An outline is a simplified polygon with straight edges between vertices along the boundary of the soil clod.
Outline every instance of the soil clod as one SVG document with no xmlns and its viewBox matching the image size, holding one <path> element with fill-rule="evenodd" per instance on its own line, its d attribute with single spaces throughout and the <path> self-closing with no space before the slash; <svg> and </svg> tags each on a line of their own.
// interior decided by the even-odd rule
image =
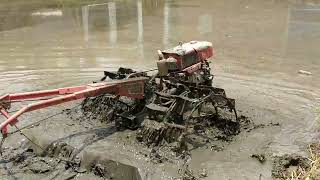
<svg viewBox="0 0 320 180">
<path fill-rule="evenodd" d="M 266 160 L 265 154 L 252 154 L 251 157 L 257 159 L 260 163 L 264 163 Z"/>
<path fill-rule="evenodd" d="M 287 155 L 273 157 L 275 158 L 274 159 L 272 169 L 272 176 L 275 178 L 283 178 L 288 177 L 288 174 L 290 174 L 290 169 L 299 168 L 306 169 L 306 170 L 310 168 L 310 163 L 308 158 L 297 155 L 291 155 L 285 154 Z"/>
<path fill-rule="evenodd" d="M 50 171 L 52 167 L 50 167 L 47 163 L 46 164 L 44 160 L 39 160 L 41 161 L 37 161 L 33 163 L 30 166 L 29 164 L 29 169 L 34 173 L 45 173 Z"/>
</svg>

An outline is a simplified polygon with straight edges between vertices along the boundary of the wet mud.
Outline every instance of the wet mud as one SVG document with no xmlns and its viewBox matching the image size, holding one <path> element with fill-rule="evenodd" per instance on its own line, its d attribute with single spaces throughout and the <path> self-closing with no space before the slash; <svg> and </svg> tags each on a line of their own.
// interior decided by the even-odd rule
<svg viewBox="0 0 320 180">
<path fill-rule="evenodd" d="M 174 142 L 180 142 L 180 144 L 186 144 L 187 141 L 192 148 L 196 148 L 211 141 L 231 141 L 233 137 L 237 135 L 244 130 L 248 132 L 254 129 L 267 127 L 268 126 L 278 126 L 280 123 L 260 124 L 256 125 L 247 117 L 240 115 L 236 121 L 223 113 L 209 115 L 211 114 L 204 114 L 198 117 L 194 117 L 182 125 L 163 122 L 158 122 L 154 120 L 144 119 L 141 125 L 138 126 L 136 138 L 138 141 L 148 146 L 157 146 Z M 116 98 L 114 96 L 106 95 L 94 98 L 89 98 L 83 101 L 82 106 L 82 110 L 85 118 L 82 119 L 97 120 L 105 123 L 107 118 L 109 122 L 117 119 L 117 114 L 128 111 L 126 107 L 131 106 Z"/>
<path fill-rule="evenodd" d="M 135 144 L 134 149 L 152 164 L 156 166 L 159 165 L 176 164 L 181 161 L 183 165 L 175 166 L 176 173 L 175 177 L 185 180 L 194 179 L 199 179 L 207 177 L 207 169 L 202 169 L 201 171 L 190 168 L 187 162 L 192 158 L 191 151 L 199 148 L 208 147 L 214 152 L 219 152 L 224 151 L 228 144 L 232 142 L 236 136 L 242 133 L 248 133 L 257 129 L 262 129 L 271 126 L 279 126 L 280 123 L 256 124 L 248 117 L 240 115 L 237 121 L 222 115 L 203 115 L 192 119 L 182 133 L 176 130 L 182 130 L 181 125 L 145 120 L 139 129 L 130 130 L 130 135 L 125 135 L 127 132 L 118 129 L 114 126 L 111 131 L 108 129 L 96 132 L 95 135 L 87 136 L 81 144 L 84 145 L 94 143 L 114 133 L 124 134 L 125 138 L 116 138 L 114 143 Z M 22 172 L 31 174 L 50 175 L 60 169 L 66 171 L 63 176 L 66 179 L 73 179 L 85 174 L 90 174 L 95 177 L 100 177 L 110 179 L 128 179 L 133 178 L 141 180 L 144 174 L 140 174 L 140 167 L 136 167 L 129 163 L 123 163 L 112 158 L 104 153 L 74 147 L 66 142 L 52 139 L 44 136 L 38 137 L 30 132 L 28 136 L 34 143 L 28 141 L 12 150 L 13 154 L 7 149 L 4 158 L 13 164 L 9 166 L 12 172 Z M 107 95 L 94 98 L 89 98 L 83 101 L 77 108 L 64 110 L 64 118 L 69 119 L 66 123 L 67 127 L 80 126 L 86 129 L 93 127 L 99 124 L 115 124 L 110 119 L 116 106 L 122 112 L 128 109 L 122 108 L 123 103 L 115 105 L 114 97 Z M 252 155 L 262 163 L 265 161 L 264 156 Z"/>
<path fill-rule="evenodd" d="M 115 70 L 121 66 L 143 70 L 155 68 L 155 50 L 175 46 L 179 41 L 202 40 L 213 42 L 216 56 L 212 61 L 212 68 L 215 75 L 215 85 L 225 89 L 228 95 L 236 100 L 237 110 L 246 117 L 240 121 L 240 126 L 232 122 L 214 118 L 194 120 L 204 123 L 195 123 L 187 128 L 191 134 L 169 140 L 150 141 L 138 140 L 139 130 L 123 130 L 119 132 L 110 117 L 113 113 L 108 107 L 104 97 L 96 100 L 101 108 L 91 101 L 87 114 L 81 109 L 65 111 L 71 114 L 59 116 L 34 127 L 36 143 L 48 148 L 55 140 L 57 147 L 53 146 L 44 153 L 18 134 L 8 138 L 3 147 L 4 153 L 0 160 L 0 179 L 105 179 L 99 176 L 110 177 L 104 162 L 118 162 L 138 168 L 142 179 L 204 178 L 205 179 L 269 179 L 283 176 L 283 172 L 296 168 L 304 158 L 306 144 L 319 141 L 318 126 L 319 112 L 314 116 L 314 109 L 319 109 L 319 49 L 319 1 L 306 0 L 290 1 L 217 1 L 207 0 L 173 1 L 167 0 L 145 1 L 116 1 L 110 4 L 100 1 L 67 6 L 62 1 L 55 5 L 48 1 L 33 0 L 29 1 L 16 0 L 0 3 L 0 40 L 0 79 L 1 83 L 0 94 L 38 90 L 86 84 L 100 77 L 101 72 L 105 70 Z M 67 104 L 57 108 L 29 114 L 19 120 L 18 126 L 22 127 L 36 119 L 47 117 L 53 111 L 73 107 Z M 96 156 L 89 155 L 87 160 L 79 165 L 84 153 L 97 154 L 106 160 L 102 162 L 96 161 Z M 289 154 L 277 160 L 273 163 L 273 154 Z M 89 111 L 91 107 L 97 111 L 93 113 Z M 153 134 L 145 130 L 142 134 Z M 71 162 L 70 157 L 76 157 Z M 159 133 L 155 133 L 156 140 Z"/>
<path fill-rule="evenodd" d="M 306 158 L 308 157 L 303 157 L 299 155 L 293 155 L 295 154 L 290 155 L 288 154 L 284 154 L 286 155 L 279 156 L 275 156 L 273 161 L 272 168 L 272 177 L 280 179 L 286 179 L 286 177 L 290 177 L 292 171 L 299 169 L 297 168 L 302 168 L 303 170 L 308 171 L 310 168 L 310 159 Z"/>
<path fill-rule="evenodd" d="M 264 126 L 256 126 L 249 118 L 242 116 L 236 121 L 215 115 L 194 118 L 184 133 L 174 134 L 178 131 L 168 129 L 168 124 L 146 120 L 142 127 L 132 131 L 126 138 L 117 139 L 116 142 L 121 143 L 133 143 L 141 147 L 136 149 L 143 157 L 149 159 L 151 164 L 175 164 L 181 161 L 184 165 L 176 167 L 176 177 L 183 179 L 198 179 L 206 177 L 206 169 L 199 172 L 190 168 L 187 163 L 191 158 L 190 150 L 206 146 L 210 146 L 213 151 L 223 151 L 224 147 L 219 146 L 220 142 L 232 142 L 233 138 L 243 131 L 259 128 Z M 109 179 L 135 179 L 139 180 L 143 177 L 137 167 L 117 161 L 103 153 L 95 151 L 77 148 L 72 146 L 66 142 L 52 139 L 45 136 L 38 137 L 31 132 L 26 134 L 33 142 L 25 141 L 19 146 L 11 150 L 5 149 L 4 159 L 9 162 L 12 173 L 19 172 L 33 174 L 50 175 L 60 169 L 67 171 L 63 177 L 66 179 L 73 179 L 83 174 L 91 174 L 97 177 L 101 177 Z M 108 120 L 108 112 L 111 108 L 109 102 L 109 98 L 98 97 L 87 99 L 77 109 L 64 110 L 65 118 L 69 118 L 72 123 L 68 122 L 68 127 L 86 124 L 97 125 L 100 121 L 104 124 L 113 123 Z M 84 139 L 84 144 L 93 142 L 100 137 L 106 137 L 110 133 L 115 133 L 126 134 L 126 132 L 109 130 L 100 132 L 97 135 L 89 136 Z M 147 152 L 143 151 L 142 149 L 147 149 Z M 98 102 L 102 106 L 97 106 Z"/>
<path fill-rule="evenodd" d="M 127 107 L 120 106 L 123 104 L 119 104 L 120 102 L 115 100 L 115 96 L 109 95 L 103 95 L 93 98 L 88 98 L 84 100 L 81 104 L 82 109 L 83 113 L 83 117 L 81 118 L 91 121 L 96 120 L 102 122 L 108 123 L 109 122 L 113 119 L 113 115 L 117 113 L 113 111 L 117 108 L 113 108 L 118 106 L 119 111 L 121 111 L 123 107 L 124 109 Z"/>
<path fill-rule="evenodd" d="M 39 155 L 39 149 L 35 149 L 34 144 L 29 144 L 32 142 L 24 142 L 18 147 L 11 149 L 6 149 L 2 157 L 7 163 L 7 167 L 11 174 L 21 173 L 32 174 L 40 174 L 48 177 L 60 179 L 74 179 L 84 174 L 91 174 L 97 178 L 123 180 L 141 180 L 141 177 L 137 168 L 126 164 L 109 159 L 102 155 L 97 154 L 93 152 L 89 152 L 85 151 L 80 157 L 78 154 L 78 150 L 64 142 L 55 142 L 50 144 L 46 148 L 42 146 L 42 151 Z M 67 171 L 63 175 L 60 171 Z"/>
<path fill-rule="evenodd" d="M 264 154 L 252 154 L 251 157 L 257 159 L 260 163 L 264 163 L 266 160 L 266 155 Z"/>
</svg>

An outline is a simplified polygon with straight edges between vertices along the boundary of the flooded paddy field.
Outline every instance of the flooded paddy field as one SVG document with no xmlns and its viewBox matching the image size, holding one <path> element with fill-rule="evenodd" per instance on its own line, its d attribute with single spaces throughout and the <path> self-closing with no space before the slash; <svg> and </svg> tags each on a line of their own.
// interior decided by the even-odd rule
<svg viewBox="0 0 320 180">
<path fill-rule="evenodd" d="M 0 94 L 64 87 L 90 83 L 101 78 L 104 70 L 116 70 L 120 67 L 128 67 L 137 70 L 146 70 L 156 68 L 157 50 L 176 46 L 180 41 L 203 40 L 212 42 L 216 54 L 211 63 L 215 86 L 225 89 L 227 96 L 236 99 L 236 105 L 239 115 L 246 117 L 252 124 L 228 141 L 211 140 L 199 146 L 193 146 L 188 154 L 182 157 L 164 148 L 160 149 L 146 146 L 136 141 L 136 131 L 117 131 L 113 124 L 108 124 L 92 119 L 83 118 L 78 102 L 71 103 L 26 114 L 22 117 L 17 125 L 21 127 L 66 109 L 70 109 L 30 129 L 23 130 L 29 138 L 46 148 L 45 157 L 41 148 L 31 145 L 26 138 L 18 133 L 8 137 L 3 146 L 3 155 L 0 160 L 0 179 L 111 179 L 170 179 L 181 178 L 189 172 L 198 178 L 207 179 L 272 179 L 273 157 L 288 154 L 307 155 L 306 149 L 310 143 L 319 141 L 318 128 L 320 97 L 320 52 L 317 48 L 320 44 L 320 1 L 295 1 L 275 0 L 271 1 L 175 0 L 159 0 L 74 1 L 70 2 L 33 0 L 28 1 L 0 2 Z M 71 156 L 74 162 L 81 161 L 78 165 L 67 161 Z"/>
</svg>

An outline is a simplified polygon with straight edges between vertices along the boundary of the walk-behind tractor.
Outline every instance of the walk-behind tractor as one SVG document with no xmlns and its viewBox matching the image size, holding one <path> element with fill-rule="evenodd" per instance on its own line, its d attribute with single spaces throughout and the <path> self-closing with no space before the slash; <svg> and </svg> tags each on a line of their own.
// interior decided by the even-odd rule
<svg viewBox="0 0 320 180">
<path fill-rule="evenodd" d="M 126 68 L 121 68 L 116 72 L 104 71 L 104 77 L 98 82 L 83 86 L 31 92 L 5 95 L 0 98 L 0 111 L 6 120 L 0 124 L 1 133 L 5 139 L 8 132 L 7 126 L 10 125 L 17 127 L 18 117 L 24 113 L 80 99 L 85 99 L 82 103 L 82 108 L 85 114 L 96 115 L 107 122 L 114 121 L 118 129 L 128 128 L 131 129 L 139 129 L 141 140 L 152 142 L 156 144 L 164 139 L 169 142 L 177 140 L 188 131 L 193 122 L 200 118 L 211 116 L 218 116 L 218 112 L 231 115 L 224 108 L 234 113 L 234 121 L 237 121 L 237 115 L 235 107 L 235 100 L 226 97 L 225 91 L 212 85 L 213 76 L 209 64 L 208 58 L 212 57 L 214 53 L 211 42 L 197 41 L 193 41 L 183 44 L 181 43 L 174 48 L 163 51 L 158 50 L 159 59 L 157 62 L 157 69 L 150 71 L 158 71 L 150 75 L 149 71 L 139 72 Z M 40 100 L 37 102 L 29 105 L 11 115 L 7 112 L 12 103 L 27 100 Z M 49 97 L 44 100 L 43 97 Z"/>
</svg>

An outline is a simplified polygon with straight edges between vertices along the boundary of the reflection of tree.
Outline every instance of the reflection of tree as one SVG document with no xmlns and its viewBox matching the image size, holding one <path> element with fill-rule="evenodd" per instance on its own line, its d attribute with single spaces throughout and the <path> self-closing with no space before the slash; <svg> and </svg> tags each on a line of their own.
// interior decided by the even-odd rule
<svg viewBox="0 0 320 180">
<path fill-rule="evenodd" d="M 1 0 L 1 2 L 0 9 L 1 7 L 16 6 L 24 6 L 24 8 L 28 9 L 33 7 L 50 8 L 55 8 L 74 7 L 81 6 L 89 4 L 98 3 L 109 2 L 106 0 L 27 0 L 29 1 L 23 0 L 13 0 L 15 1 L 9 0 Z"/>
<path fill-rule="evenodd" d="M 152 15 L 156 14 L 156 9 L 163 9 L 164 4 L 164 0 L 142 0 L 143 12 L 144 14 L 148 15 Z"/>
<path fill-rule="evenodd" d="M 319 5 L 320 3 L 320 1 L 318 0 L 294 0 L 296 1 L 292 1 L 298 4 L 302 4 L 315 5 Z"/>
<path fill-rule="evenodd" d="M 104 0 L 52 0 L 48 1 L 44 0 L 17 0 L 13 1 L 9 0 L 2 0 L 0 7 L 0 31 L 13 29 L 26 26 L 30 26 L 39 23 L 31 16 L 32 12 L 36 11 L 40 9 L 64 9 L 72 7 L 73 8 L 80 8 L 81 6 L 93 4 L 98 3 L 104 3 Z M 126 22 L 133 18 L 137 16 L 136 11 L 136 1 L 132 0 L 116 0 L 117 8 L 117 18 L 122 19 L 118 21 L 120 27 L 122 23 L 126 24 Z M 146 15 L 152 15 L 156 13 L 156 9 L 162 9 L 164 4 L 164 0 L 142 0 L 143 14 Z M 94 15 L 96 20 L 93 24 L 98 28 L 101 27 L 105 27 L 105 23 L 107 23 L 105 20 L 106 12 L 101 10 L 104 7 L 100 7 L 100 11 L 98 7 Z M 74 17 L 82 17 L 77 15 Z"/>
<path fill-rule="evenodd" d="M 0 5 L 0 31 L 8 30 L 17 28 L 32 24 L 32 18 L 30 15 L 33 10 L 34 6 L 33 8 L 25 9 L 25 7 L 23 6 L 16 6 L 11 3 L 7 6 Z"/>
<path fill-rule="evenodd" d="M 35 18 L 31 16 L 32 13 L 40 9 L 59 9 L 64 6 L 62 2 L 66 2 L 65 1 L 57 0 L 52 0 L 48 1 L 42 0 L 31 0 L 27 1 L 23 0 L 17 0 L 13 1 L 7 0 L 2 0 L 0 4 L 0 31 L 9 30 L 21 27 L 34 25 L 40 22 L 35 19 Z"/>
</svg>

